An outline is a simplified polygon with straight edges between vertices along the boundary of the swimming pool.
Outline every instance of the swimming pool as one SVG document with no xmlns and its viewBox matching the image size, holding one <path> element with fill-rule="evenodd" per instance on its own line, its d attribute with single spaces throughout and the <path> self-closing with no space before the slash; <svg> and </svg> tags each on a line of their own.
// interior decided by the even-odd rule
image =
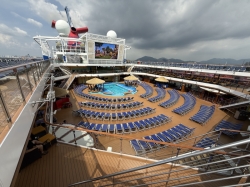
<svg viewBox="0 0 250 187">
<path fill-rule="evenodd" d="M 99 94 L 101 94 L 113 96 L 122 96 L 126 95 L 125 93 L 135 94 L 137 91 L 135 87 L 131 86 L 127 86 L 121 83 L 105 83 L 104 86 L 104 90 L 103 92 L 99 92 Z"/>
</svg>

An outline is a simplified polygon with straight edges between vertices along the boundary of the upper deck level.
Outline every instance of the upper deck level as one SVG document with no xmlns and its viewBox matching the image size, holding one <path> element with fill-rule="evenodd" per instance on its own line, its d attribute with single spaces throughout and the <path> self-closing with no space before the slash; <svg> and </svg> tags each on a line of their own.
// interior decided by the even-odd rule
<svg viewBox="0 0 250 187">
<path fill-rule="evenodd" d="M 77 63 L 75 64 L 81 63 L 86 64 L 107 61 L 112 64 L 119 64 L 123 63 L 124 56 L 124 52 L 129 48 L 125 43 L 125 39 L 119 38 L 114 38 L 106 36 L 89 33 L 85 33 L 78 38 L 73 38 L 57 36 L 58 37 L 40 36 L 35 36 L 34 40 L 40 45 L 44 59 L 51 57 L 58 63 Z"/>
<path fill-rule="evenodd" d="M 30 101 L 35 101 L 40 100 L 45 86 L 47 83 L 48 77 L 46 73 L 49 73 L 51 69 L 55 66 L 67 66 L 71 67 L 69 62 L 65 63 L 56 64 L 55 62 L 51 65 L 49 61 L 45 61 L 41 62 L 37 62 L 29 66 L 27 65 L 24 67 L 25 71 L 12 71 L 14 72 L 13 76 L 6 76 L 5 84 L 9 85 L 2 85 L 7 87 L 8 89 L 5 95 L 1 95 L 2 100 L 6 103 L 0 106 L 8 107 L 2 111 L 2 115 L 6 115 L 6 113 L 10 108 L 17 113 L 17 117 L 21 112 L 21 118 L 20 116 L 16 118 L 10 115 L 12 122 L 7 124 L 12 124 L 11 129 L 6 137 L 4 138 L 5 144 L 1 144 L 0 151 L 0 155 L 12 155 L 12 157 L 5 157 L 1 162 L 4 167 L 0 171 L 2 173 L 7 173 L 6 180 L 11 181 L 18 163 L 20 154 L 21 154 L 31 127 L 34 115 L 35 115 L 33 105 L 30 104 Z M 158 75 L 159 71 L 154 71 L 162 67 L 156 68 L 154 67 L 134 64 L 139 68 L 148 68 L 146 69 L 138 69 L 133 73 L 142 76 L 154 77 L 155 76 L 161 76 L 163 75 Z M 131 64 L 123 64 L 122 67 L 119 63 L 119 65 L 111 67 L 107 67 L 106 71 L 109 72 L 109 76 L 116 76 L 116 74 L 112 73 L 113 67 L 122 68 L 120 73 L 117 73 L 117 75 L 128 74 L 132 72 L 125 71 L 124 67 L 131 66 Z M 77 76 L 105 76 L 105 73 L 89 72 L 82 72 L 82 74 L 77 74 Z M 81 68 L 84 67 L 89 67 L 89 64 L 83 64 L 77 67 L 77 64 L 73 64 L 72 68 L 73 67 Z M 17 94 L 13 102 L 8 96 L 15 96 L 12 94 Z M 172 81 L 183 81 L 178 78 L 172 78 Z M 94 64 L 94 69 L 98 71 L 98 66 Z M 9 147 L 15 147 L 15 150 L 10 150 Z M 9 167 L 7 171 L 5 168 L 5 165 Z M 189 80 L 183 80 L 185 81 L 189 81 L 189 83 L 193 83 Z M 14 85 L 13 89 L 9 88 Z M 14 69 L 19 67 L 11 67 Z M 36 104 L 34 108 L 38 107 Z M 19 143 L 16 145 L 17 141 Z"/>
</svg>

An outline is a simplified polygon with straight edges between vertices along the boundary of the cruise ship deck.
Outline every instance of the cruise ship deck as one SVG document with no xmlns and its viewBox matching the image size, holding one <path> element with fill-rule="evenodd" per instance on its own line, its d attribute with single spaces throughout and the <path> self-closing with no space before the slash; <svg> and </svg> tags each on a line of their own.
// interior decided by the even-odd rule
<svg viewBox="0 0 250 187">
<path fill-rule="evenodd" d="M 33 186 L 41 187 L 45 186 L 50 187 L 62 187 L 77 182 L 111 174 L 115 172 L 122 171 L 135 167 L 142 166 L 154 162 L 155 160 L 144 158 L 137 158 L 126 155 L 110 153 L 105 151 L 82 148 L 58 143 L 49 150 L 49 154 L 44 156 L 28 167 L 21 171 L 18 175 L 15 187 L 35 187 Z M 168 171 L 171 165 L 170 164 L 142 170 L 121 176 L 118 178 L 113 179 L 111 178 L 100 181 L 78 185 L 75 186 L 84 186 L 88 187 L 93 186 L 102 186 L 106 184 L 112 184 L 112 182 L 129 181 L 118 186 L 133 186 L 149 182 L 156 179 L 146 178 L 139 180 L 133 180 L 134 178 L 145 177 L 150 174 L 160 174 L 164 171 Z M 213 174 L 200 177 L 201 176 L 190 178 L 182 179 L 182 182 L 175 180 L 169 182 L 169 186 L 173 186 L 182 183 L 201 182 L 199 181 L 210 179 L 216 179 L 221 177 L 220 175 Z M 240 180 L 236 179 L 232 179 L 221 182 L 216 182 L 202 185 L 203 187 L 220 186 L 224 186 L 236 183 Z M 190 169 L 184 173 L 172 174 L 170 178 L 182 177 L 199 173 L 197 170 Z M 168 174 L 154 177 L 158 180 L 163 180 L 167 178 Z M 149 186 L 164 186 L 166 182 L 164 182 Z M 176 170 L 181 168 L 176 166 L 171 169 Z"/>
<path fill-rule="evenodd" d="M 90 179 L 144 165 L 162 160 L 174 155 L 176 148 L 165 148 L 155 151 L 149 152 L 141 157 L 135 157 L 135 153 L 130 144 L 129 140 L 143 137 L 160 132 L 164 130 L 169 129 L 180 123 L 195 129 L 194 133 L 187 140 L 180 143 L 180 145 L 189 146 L 194 144 L 192 137 L 199 137 L 194 140 L 197 142 L 203 137 L 198 136 L 211 132 L 218 123 L 222 120 L 230 121 L 235 123 L 240 122 L 219 109 L 217 104 L 214 114 L 207 124 L 203 126 L 188 119 L 195 114 L 199 109 L 199 105 L 211 105 L 210 102 L 197 98 L 197 102 L 192 111 L 185 115 L 181 116 L 172 112 L 173 109 L 184 104 L 184 99 L 180 98 L 178 102 L 172 107 L 165 109 L 159 106 L 159 102 L 152 103 L 140 97 L 144 90 L 141 86 L 137 87 L 138 92 L 133 95 L 135 101 L 143 102 L 144 106 L 149 106 L 156 109 L 155 113 L 151 114 L 147 117 L 152 117 L 162 113 L 171 117 L 172 121 L 164 125 L 142 131 L 124 135 L 119 135 L 120 138 L 109 135 L 98 135 L 93 149 L 80 146 L 71 145 L 62 143 L 58 143 L 50 148 L 48 154 L 27 167 L 21 170 L 17 177 L 16 183 L 15 187 L 28 186 L 66 186 L 73 183 Z M 65 108 L 58 111 L 55 116 L 60 124 L 65 120 L 70 124 L 77 124 L 84 119 L 79 116 L 74 116 L 71 111 L 80 110 L 79 102 L 85 102 L 89 100 L 79 97 L 72 89 L 69 94 L 72 108 Z M 156 179 L 147 178 L 139 180 L 132 180 L 134 176 L 138 177 L 145 177 L 149 174 L 155 174 L 160 173 L 164 170 L 169 170 L 172 164 L 168 164 L 131 173 L 124 176 L 120 176 L 114 181 L 118 182 L 121 180 L 130 181 L 119 186 L 132 186 L 146 183 Z M 217 174 L 193 177 L 185 180 L 181 183 L 190 183 L 204 180 L 220 178 L 221 176 Z M 215 183 L 203 184 L 203 186 L 208 186 L 217 185 L 222 186 L 237 183 L 240 179 L 231 179 L 231 180 L 216 182 Z M 98 120 L 87 120 L 91 123 L 110 123 L 114 124 L 118 123 L 138 121 L 146 117 L 140 117 L 139 118 L 122 121 L 114 121 L 106 122 Z M 96 186 L 110 184 L 110 178 L 105 180 L 78 185 L 76 186 Z M 171 177 L 172 178 L 197 174 L 199 170 L 191 169 L 184 173 L 172 174 Z M 234 139 L 222 135 L 220 139 L 220 143 L 225 144 L 242 139 L 239 135 Z M 173 180 L 167 185 L 172 186 L 180 183 L 180 181 Z M 246 130 L 249 121 L 244 121 L 242 130 Z M 168 175 L 166 174 L 156 178 L 163 181 Z M 150 186 L 164 186 L 164 182 Z M 175 170 L 181 167 L 179 165 L 170 169 Z M 112 149 L 112 153 L 106 151 L 110 146 Z M 95 94 L 95 96 L 104 97 L 108 96 L 99 95 Z M 59 137 L 56 130 L 55 135 Z M 168 94 L 165 99 L 167 100 L 169 96 Z M 72 141 L 74 139 L 71 132 Z M 155 91 L 152 97 L 156 95 Z M 84 92 L 89 93 L 86 89 Z M 121 143 L 120 137 L 123 139 Z M 98 109 L 91 109 L 98 111 Z"/>
<path fill-rule="evenodd" d="M 8 67 L 1 68 L 0 103 L 1 126 L 0 131 L 0 187 L 39 186 L 43 187 L 68 186 L 228 186 L 249 185 L 249 118 L 249 109 L 250 97 L 247 91 L 250 78 L 249 67 L 179 63 L 130 62 L 126 61 L 126 50 L 131 48 L 125 44 L 125 39 L 88 33 L 84 33 L 78 38 L 37 36 L 33 38 L 41 47 L 44 60 Z M 135 95 L 129 94 L 117 98 L 128 98 L 130 99 L 112 101 L 104 98 L 114 98 L 108 95 L 90 93 L 87 83 L 91 78 L 97 77 L 106 82 L 123 82 L 128 75 L 136 76 L 137 91 Z M 27 145 L 30 137 L 37 139 L 42 142 L 48 153 L 34 149 L 27 150 Z M 163 107 L 158 105 L 172 98 L 171 92 L 176 99 L 168 106 Z M 112 48 L 112 52 L 106 53 L 105 48 L 96 50 L 100 44 L 107 45 Z M 125 107 L 118 109 L 118 104 L 130 104 L 136 102 L 140 104 Z M 91 106 L 78 104 L 89 101 L 95 103 Z M 162 78 L 166 81 L 162 86 L 156 78 Z M 57 45 L 49 47 L 49 43 L 54 40 Z M 107 107 L 102 108 L 95 107 L 101 103 Z M 115 104 L 114 109 L 107 105 Z M 60 90 L 64 93 L 58 94 L 56 90 Z"/>
</svg>

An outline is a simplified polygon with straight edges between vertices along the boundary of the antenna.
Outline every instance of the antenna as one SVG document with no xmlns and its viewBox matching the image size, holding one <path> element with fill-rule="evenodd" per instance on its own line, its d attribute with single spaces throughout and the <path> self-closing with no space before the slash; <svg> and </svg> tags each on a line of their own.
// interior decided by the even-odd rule
<svg viewBox="0 0 250 187">
<path fill-rule="evenodd" d="M 68 23 L 70 27 L 70 28 L 74 27 L 72 22 L 71 19 L 70 15 L 69 14 L 69 10 L 67 6 L 65 8 L 66 16 L 67 14 Z"/>
</svg>

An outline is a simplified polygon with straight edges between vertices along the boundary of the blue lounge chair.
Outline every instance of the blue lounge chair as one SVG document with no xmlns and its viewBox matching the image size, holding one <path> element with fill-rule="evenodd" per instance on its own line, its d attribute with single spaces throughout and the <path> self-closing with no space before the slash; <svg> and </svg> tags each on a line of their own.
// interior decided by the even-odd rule
<svg viewBox="0 0 250 187">
<path fill-rule="evenodd" d="M 137 141 L 138 140 L 131 140 L 130 143 L 133 149 L 135 150 L 136 154 L 137 155 L 138 155 L 144 152 L 144 150 Z"/>
<path fill-rule="evenodd" d="M 121 124 L 124 131 L 124 133 L 130 133 L 131 132 L 129 126 L 128 128 L 128 124 L 127 123 L 123 123 Z"/>
<path fill-rule="evenodd" d="M 136 129 L 135 125 L 131 122 L 129 122 L 128 125 L 131 131 L 131 132 L 135 132 L 136 130 Z"/>
<path fill-rule="evenodd" d="M 119 134 L 123 134 L 123 129 L 121 125 L 122 124 L 116 124 L 116 133 Z"/>
<path fill-rule="evenodd" d="M 110 124 L 109 127 L 109 131 L 108 129 L 109 133 L 114 134 L 116 133 L 116 128 L 114 127 L 117 127 L 113 124 Z"/>
<path fill-rule="evenodd" d="M 103 132 L 107 132 L 108 130 L 108 125 L 107 124 L 103 124 L 101 131 Z"/>
</svg>

